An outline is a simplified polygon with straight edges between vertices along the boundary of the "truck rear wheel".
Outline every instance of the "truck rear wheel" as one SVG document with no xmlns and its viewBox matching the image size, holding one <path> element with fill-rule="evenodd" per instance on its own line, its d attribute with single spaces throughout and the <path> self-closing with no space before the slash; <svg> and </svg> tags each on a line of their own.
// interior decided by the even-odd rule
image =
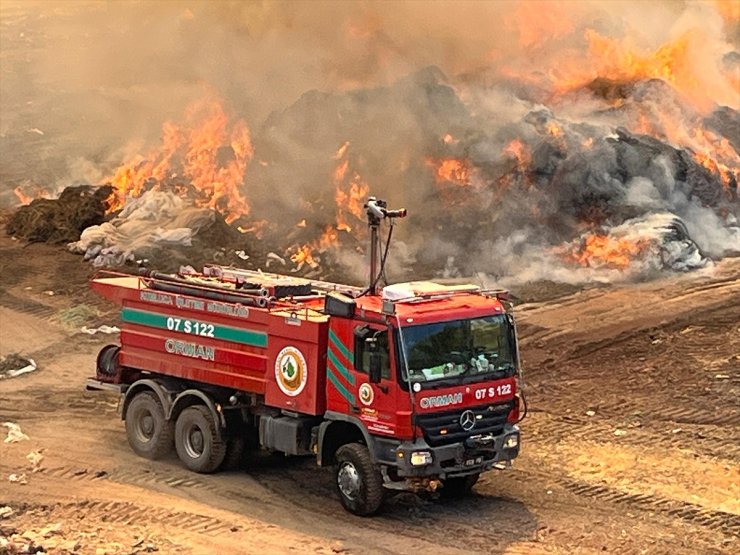
<svg viewBox="0 0 740 555">
<path fill-rule="evenodd" d="M 173 444 L 173 424 L 166 419 L 163 408 L 156 394 L 150 391 L 144 391 L 135 395 L 126 408 L 125 424 L 128 441 L 133 451 L 138 455 L 151 460 L 159 459 L 171 452 Z"/>
<path fill-rule="evenodd" d="M 341 447 L 336 451 L 335 483 L 340 500 L 345 509 L 358 516 L 368 516 L 374 514 L 380 507 L 383 501 L 384 493 L 381 476 L 373 461 L 366 446 L 356 443 L 351 443 Z"/>
<path fill-rule="evenodd" d="M 471 475 L 460 477 L 449 478 L 442 481 L 443 487 L 440 491 L 440 496 L 447 498 L 460 498 L 469 495 L 473 487 L 478 481 L 480 474 L 471 474 Z"/>
<path fill-rule="evenodd" d="M 184 409 L 177 419 L 175 430 L 175 444 L 177 453 L 180 459 L 187 468 L 197 473 L 211 473 L 218 469 L 224 459 L 226 452 L 226 444 L 221 438 L 215 421 L 209 409 L 202 405 L 195 405 Z"/>
</svg>

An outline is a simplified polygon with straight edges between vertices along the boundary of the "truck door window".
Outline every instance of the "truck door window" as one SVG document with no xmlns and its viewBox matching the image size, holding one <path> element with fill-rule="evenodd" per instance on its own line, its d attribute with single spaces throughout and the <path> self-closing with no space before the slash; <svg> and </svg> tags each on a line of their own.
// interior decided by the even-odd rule
<svg viewBox="0 0 740 555">
<path fill-rule="evenodd" d="M 391 375 L 390 368 L 390 361 L 388 335 L 387 331 L 374 329 L 367 326 L 363 326 L 355 329 L 355 370 L 369 375 L 370 363 L 370 350 L 367 345 L 366 339 L 375 335 L 377 348 L 380 355 L 382 378 L 389 379 Z"/>
</svg>

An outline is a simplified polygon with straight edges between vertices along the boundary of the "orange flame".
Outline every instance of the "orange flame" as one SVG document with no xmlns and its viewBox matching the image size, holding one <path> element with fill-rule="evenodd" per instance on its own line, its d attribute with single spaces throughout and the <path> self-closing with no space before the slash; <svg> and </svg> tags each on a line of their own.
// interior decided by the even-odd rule
<svg viewBox="0 0 740 555">
<path fill-rule="evenodd" d="M 296 248 L 296 252 L 290 256 L 291 261 L 300 269 L 303 265 L 308 264 L 311 268 L 315 268 L 318 266 L 318 262 L 316 260 L 313 255 L 312 249 L 309 245 L 305 245 L 305 244 Z"/>
<path fill-rule="evenodd" d="M 728 25 L 740 22 L 740 7 L 736 0 L 714 0 L 714 4 L 717 11 L 723 19 Z"/>
<path fill-rule="evenodd" d="M 586 267 L 607 267 L 622 270 L 626 269 L 634 258 L 644 251 L 649 246 L 649 242 L 645 240 L 633 240 L 626 238 L 617 238 L 601 234 L 589 234 L 581 241 L 580 245 L 569 252 L 564 253 L 564 259 Z"/>
<path fill-rule="evenodd" d="M 532 160 L 532 154 L 529 146 L 520 139 L 517 138 L 508 143 L 502 150 L 502 155 L 515 161 L 515 165 L 511 170 L 499 177 L 498 182 L 498 186 L 495 193 L 497 197 L 503 195 L 505 191 L 516 183 L 522 184 L 526 187 L 531 187 L 533 184 L 532 174 L 529 170 Z"/>
<path fill-rule="evenodd" d="M 349 184 L 349 189 L 345 190 L 338 186 L 335 193 L 335 199 L 337 206 L 337 229 L 351 232 L 352 228 L 349 224 L 347 219 L 349 215 L 353 216 L 355 220 L 362 220 L 364 203 L 369 193 L 369 185 L 359 180 L 356 180 Z"/>
<path fill-rule="evenodd" d="M 29 193 L 25 192 L 21 186 L 17 186 L 13 191 L 15 195 L 19 201 L 22 205 L 26 205 L 30 204 L 33 200 L 45 198 L 49 198 L 52 196 L 50 192 L 38 186 L 34 187 L 33 192 Z"/>
<path fill-rule="evenodd" d="M 249 213 L 249 206 L 241 190 L 247 167 L 253 156 L 253 149 L 247 125 L 241 119 L 230 126 L 221 102 L 213 99 L 206 99 L 195 103 L 186 110 L 184 125 L 166 121 L 162 129 L 162 142 L 159 148 L 153 150 L 145 156 L 140 156 L 119 167 L 107 181 L 115 188 L 110 201 L 110 211 L 118 210 L 125 204 L 126 199 L 140 196 L 146 189 L 163 183 L 191 186 L 196 194 L 196 205 L 214 209 L 224 214 L 226 221 L 230 223 Z"/>
<path fill-rule="evenodd" d="M 427 164 L 435 168 L 436 178 L 438 183 L 450 182 L 463 187 L 469 187 L 471 184 L 471 172 L 470 163 L 466 160 L 449 158 L 440 160 L 427 160 Z"/>
<path fill-rule="evenodd" d="M 479 193 L 485 186 L 485 182 L 471 160 L 454 158 L 445 158 L 441 159 L 427 159 L 426 164 L 434 171 L 435 185 L 442 201 L 448 205 L 462 206 L 478 202 L 476 195 L 470 194 L 471 190 Z"/>
<path fill-rule="evenodd" d="M 290 257 L 291 261 L 300 269 L 303 265 L 307 265 L 313 269 L 319 266 L 318 256 L 314 253 L 324 251 L 339 244 L 339 239 L 336 227 L 330 225 L 325 227 L 323 232 L 320 238 L 308 244 L 304 244 L 295 248 L 295 252 Z"/>
<path fill-rule="evenodd" d="M 616 37 L 606 36 L 593 28 L 581 27 L 588 20 L 591 7 L 585 2 L 521 2 L 505 15 L 505 24 L 517 32 L 521 49 L 526 55 L 527 65 L 518 67 L 514 59 L 499 69 L 503 77 L 511 77 L 538 85 L 548 85 L 556 94 L 581 88 L 598 77 L 617 82 L 631 82 L 656 78 L 669 83 L 699 111 L 706 112 L 718 104 L 737 108 L 740 90 L 740 79 L 736 70 L 724 67 L 720 60 L 731 48 L 730 44 L 722 45 L 717 35 L 722 33 L 713 22 L 716 16 L 711 16 L 705 21 L 687 21 L 673 27 L 670 39 L 657 46 L 645 46 L 639 42 L 644 34 L 644 29 L 632 29 L 627 22 L 623 33 Z M 714 12 L 725 22 L 725 35 L 730 39 L 740 18 L 740 11 L 737 0 L 713 0 Z M 576 44 L 585 42 L 585 49 L 578 51 Z M 547 81 L 541 79 L 545 74 Z"/>
<path fill-rule="evenodd" d="M 14 189 L 14 193 L 22 205 L 26 205 L 31 203 L 34 199 L 34 197 L 29 196 L 25 194 L 22 190 L 20 186 L 19 186 Z"/>
<path fill-rule="evenodd" d="M 546 125 L 546 130 L 548 134 L 556 138 L 563 137 L 564 133 L 561 127 L 556 123 L 550 120 Z"/>
<path fill-rule="evenodd" d="M 503 148 L 503 154 L 514 158 L 517 162 L 517 169 L 524 170 L 531 164 L 532 158 L 531 152 L 528 146 L 519 139 L 514 139 Z"/>
<path fill-rule="evenodd" d="M 346 155 L 351 142 L 347 141 L 338 149 L 333 158 L 339 162 L 333 173 L 335 189 L 336 217 L 336 229 L 348 232 L 352 232 L 352 225 L 362 221 L 364 216 L 364 203 L 369 193 L 369 186 L 358 173 L 350 170 L 350 163 Z"/>
<path fill-rule="evenodd" d="M 341 145 L 332 158 L 338 162 L 332 174 L 335 190 L 334 198 L 336 207 L 335 224 L 324 227 L 322 234 L 317 240 L 289 249 L 295 251 L 290 256 L 291 261 L 300 269 L 305 265 L 315 269 L 319 264 L 319 254 L 328 250 L 339 246 L 339 230 L 348 233 L 353 233 L 353 226 L 364 220 L 364 204 L 369 192 L 369 186 L 356 171 L 352 171 L 347 154 L 351 142 L 347 141 Z M 307 221 L 303 220 L 296 225 L 303 228 L 307 227 Z"/>
<path fill-rule="evenodd" d="M 350 145 L 350 141 L 346 141 L 346 142 L 342 144 L 333 157 L 334 160 L 338 160 L 343 159 L 346 153 L 348 148 Z"/>
<path fill-rule="evenodd" d="M 708 54 L 704 52 L 704 43 L 708 40 L 700 30 L 689 31 L 651 51 L 641 50 L 627 38 L 619 39 L 603 36 L 590 28 L 584 33 L 588 44 L 588 50 L 585 56 L 560 61 L 556 75 L 552 75 L 555 85 L 555 92 L 560 93 L 579 88 L 599 77 L 619 82 L 629 82 L 657 78 L 669 83 L 701 112 L 708 112 L 718 103 L 737 105 L 738 92 L 737 83 L 733 83 L 732 77 L 718 73 L 710 78 L 700 79 L 696 76 L 705 74 Z"/>
<path fill-rule="evenodd" d="M 691 138 L 693 142 L 695 160 L 719 178 L 725 188 L 729 188 L 733 178 L 736 183 L 740 182 L 740 157 L 726 138 L 720 138 L 708 131 L 700 128 L 694 128 L 691 133 Z"/>
</svg>

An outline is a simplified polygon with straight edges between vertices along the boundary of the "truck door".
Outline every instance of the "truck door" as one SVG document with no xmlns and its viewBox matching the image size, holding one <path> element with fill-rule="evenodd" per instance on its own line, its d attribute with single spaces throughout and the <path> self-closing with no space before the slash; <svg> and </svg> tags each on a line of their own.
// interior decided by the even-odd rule
<svg viewBox="0 0 740 555">
<path fill-rule="evenodd" d="M 334 316 L 331 320 L 327 345 L 327 410 L 359 418 L 371 433 L 387 436 L 411 436 L 410 413 L 411 409 L 408 393 L 399 390 L 395 375 L 395 352 L 388 328 L 381 324 L 372 324 Z M 380 356 L 381 368 L 381 378 L 379 383 L 370 383 L 370 350 L 365 340 L 372 337 Z"/>
<path fill-rule="evenodd" d="M 379 435 L 396 436 L 399 419 L 397 412 L 398 406 L 397 399 L 398 389 L 394 374 L 394 367 L 391 346 L 391 337 L 388 327 L 378 325 L 363 324 L 356 325 L 353 333 L 354 341 L 354 366 L 353 371 L 356 377 L 356 382 L 359 417 L 365 424 L 368 430 Z M 372 383 L 370 377 L 370 360 L 373 347 L 379 355 L 381 371 L 381 378 L 379 383 Z"/>
</svg>

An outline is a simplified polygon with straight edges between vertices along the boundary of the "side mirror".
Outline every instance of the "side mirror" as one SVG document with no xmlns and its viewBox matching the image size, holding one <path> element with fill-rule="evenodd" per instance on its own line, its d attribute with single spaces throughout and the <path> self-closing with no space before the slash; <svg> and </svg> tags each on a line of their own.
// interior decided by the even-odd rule
<svg viewBox="0 0 740 555">
<path fill-rule="evenodd" d="M 369 353 L 369 379 L 370 383 L 380 383 L 382 376 L 381 361 L 381 357 L 377 347 L 377 341 L 375 337 L 366 338 L 366 343 Z"/>
</svg>

